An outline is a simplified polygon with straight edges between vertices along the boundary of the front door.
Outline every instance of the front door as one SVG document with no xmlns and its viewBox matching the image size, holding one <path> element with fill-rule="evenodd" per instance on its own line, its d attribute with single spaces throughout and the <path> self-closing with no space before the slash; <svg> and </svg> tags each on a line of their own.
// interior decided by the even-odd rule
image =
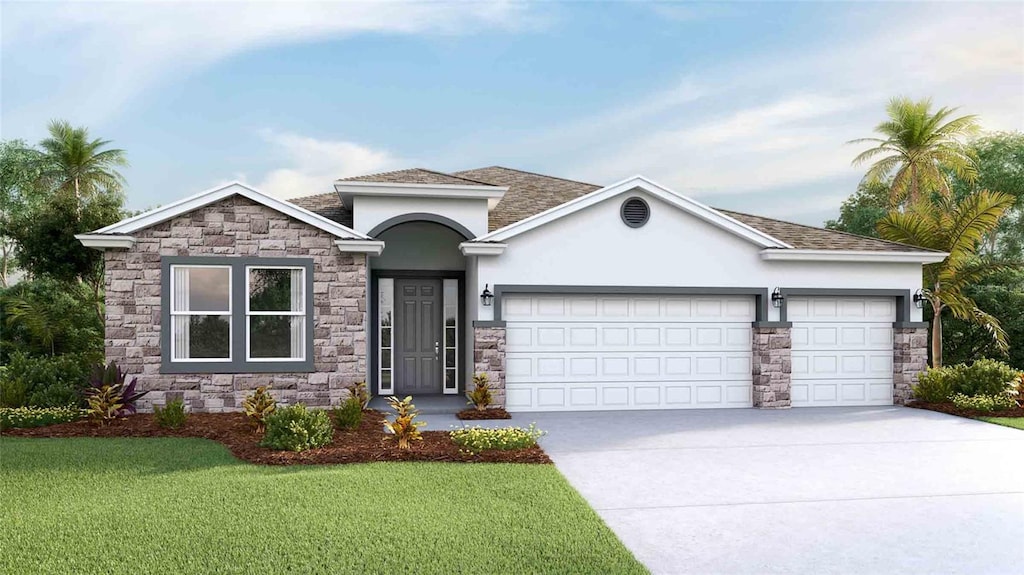
<svg viewBox="0 0 1024 575">
<path fill-rule="evenodd" d="M 406 395 L 430 393 L 442 393 L 441 360 L 443 332 L 442 327 L 442 279 L 406 279 L 395 279 L 396 310 L 395 327 L 395 394 Z"/>
</svg>

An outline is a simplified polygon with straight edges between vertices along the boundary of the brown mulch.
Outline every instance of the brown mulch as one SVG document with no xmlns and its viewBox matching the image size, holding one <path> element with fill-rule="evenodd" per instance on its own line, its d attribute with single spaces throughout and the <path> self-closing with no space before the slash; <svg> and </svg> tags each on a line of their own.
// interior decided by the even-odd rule
<svg viewBox="0 0 1024 575">
<path fill-rule="evenodd" d="M 987 417 L 1024 417 L 1024 407 L 1018 407 L 1011 409 L 991 412 L 968 409 L 962 409 L 951 403 L 931 403 L 919 401 L 912 401 L 907 404 L 907 407 L 929 410 L 968 418 Z"/>
<path fill-rule="evenodd" d="M 180 429 L 167 429 L 159 427 L 151 414 L 132 415 L 103 426 L 86 420 L 35 428 L 4 430 L 4 436 L 61 438 L 74 437 L 185 437 L 210 439 L 224 444 L 237 458 L 252 463 L 273 465 L 358 463 L 388 461 L 481 462 L 550 464 L 551 460 L 539 446 L 530 448 L 506 451 L 493 450 L 474 455 L 461 452 L 445 431 L 422 431 L 423 440 L 414 442 L 409 450 L 398 450 L 396 443 L 383 430 L 384 413 L 374 410 L 367 410 L 359 427 L 353 430 L 335 430 L 333 440 L 328 446 L 299 453 L 273 450 L 258 446 L 262 436 L 254 431 L 243 413 L 191 414 Z"/>
<path fill-rule="evenodd" d="M 456 417 L 461 420 L 484 420 L 511 419 L 511 415 L 503 408 L 488 408 L 484 410 L 478 410 L 474 408 L 470 408 L 457 412 Z"/>
</svg>

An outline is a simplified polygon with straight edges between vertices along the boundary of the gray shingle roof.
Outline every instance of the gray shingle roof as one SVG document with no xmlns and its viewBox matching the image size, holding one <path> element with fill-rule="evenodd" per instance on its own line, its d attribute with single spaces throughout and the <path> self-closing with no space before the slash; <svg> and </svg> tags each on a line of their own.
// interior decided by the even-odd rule
<svg viewBox="0 0 1024 575">
<path fill-rule="evenodd" d="M 423 169 L 411 169 L 346 179 L 348 181 L 367 181 L 387 183 L 410 183 L 501 186 L 510 188 L 489 215 L 489 230 L 496 230 L 601 188 L 597 185 L 498 166 L 492 166 L 447 174 Z M 798 249 L 872 251 L 932 251 L 909 245 L 722 209 L 716 210 Z M 351 211 L 342 204 L 338 195 L 334 192 L 289 200 L 295 204 L 350 227 L 353 220 Z"/>
</svg>

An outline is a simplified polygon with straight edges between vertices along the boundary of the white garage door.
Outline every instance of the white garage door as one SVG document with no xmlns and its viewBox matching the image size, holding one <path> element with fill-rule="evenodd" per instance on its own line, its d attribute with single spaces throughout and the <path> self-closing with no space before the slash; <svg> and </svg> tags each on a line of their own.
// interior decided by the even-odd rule
<svg viewBox="0 0 1024 575">
<path fill-rule="evenodd" d="M 895 318 L 895 298 L 793 297 L 787 300 L 788 320 L 792 322 L 792 405 L 796 407 L 819 406 L 891 405 L 893 384 L 892 361 L 893 346 L 892 323 Z"/>
<path fill-rule="evenodd" d="M 506 395 L 508 411 L 548 411 L 751 407 L 751 326 L 755 311 L 753 297 L 668 296 L 508 295 L 502 299 L 503 319 L 507 321 L 506 364 Z"/>
</svg>

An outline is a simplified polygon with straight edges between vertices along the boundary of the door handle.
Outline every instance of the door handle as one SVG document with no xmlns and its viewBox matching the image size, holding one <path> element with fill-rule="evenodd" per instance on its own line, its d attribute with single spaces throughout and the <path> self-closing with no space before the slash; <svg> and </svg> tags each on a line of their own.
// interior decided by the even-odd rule
<svg viewBox="0 0 1024 575">
<path fill-rule="evenodd" d="M 435 360 L 439 360 L 439 341 L 435 341 L 434 349 L 435 353 Z"/>
</svg>

